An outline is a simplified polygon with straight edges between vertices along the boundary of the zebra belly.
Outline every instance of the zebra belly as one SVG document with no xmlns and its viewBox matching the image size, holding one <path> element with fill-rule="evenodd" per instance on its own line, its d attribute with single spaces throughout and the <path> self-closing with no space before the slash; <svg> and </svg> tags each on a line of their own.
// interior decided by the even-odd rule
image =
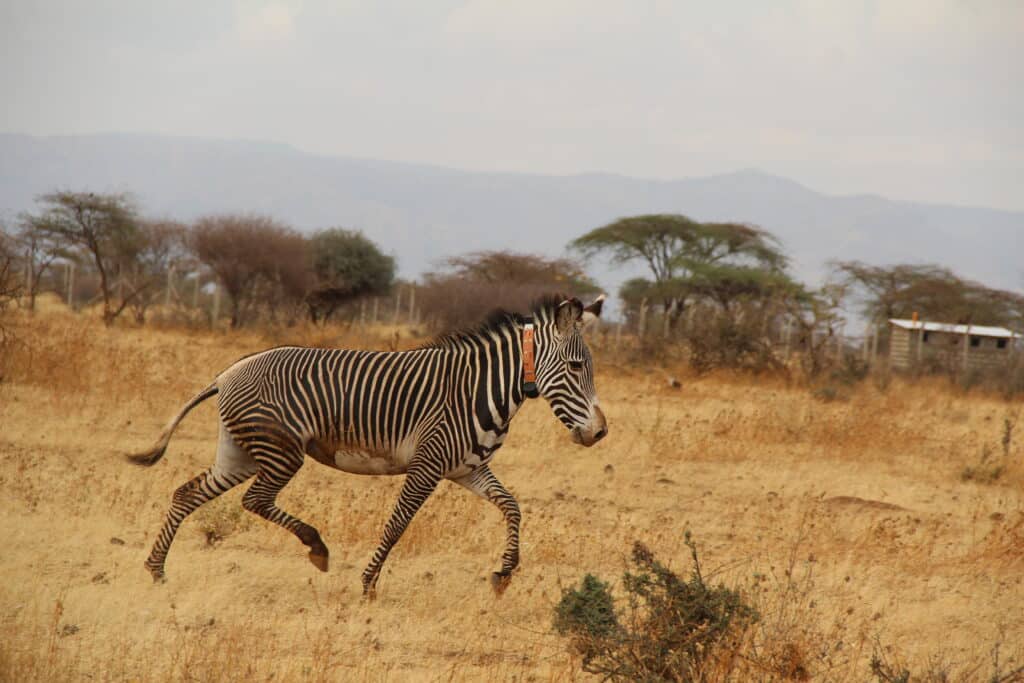
<svg viewBox="0 0 1024 683">
<path fill-rule="evenodd" d="M 353 443 L 338 444 L 314 439 L 307 443 L 307 453 L 321 463 L 348 473 L 374 475 L 393 475 L 406 473 L 415 448 L 406 440 L 393 449 L 376 449 Z"/>
<path fill-rule="evenodd" d="M 355 448 L 343 447 L 333 453 L 333 463 L 328 463 L 340 470 L 355 474 L 378 475 L 393 475 L 405 473 L 407 469 L 408 463 L 399 457 L 397 453 L 377 452 Z"/>
</svg>

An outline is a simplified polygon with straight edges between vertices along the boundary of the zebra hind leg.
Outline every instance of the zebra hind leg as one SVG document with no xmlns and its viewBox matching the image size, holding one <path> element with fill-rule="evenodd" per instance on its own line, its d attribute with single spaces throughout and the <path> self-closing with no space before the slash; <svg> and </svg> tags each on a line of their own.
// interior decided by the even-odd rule
<svg viewBox="0 0 1024 683">
<path fill-rule="evenodd" d="M 165 579 L 164 565 L 170 547 L 178 529 L 186 517 L 202 505 L 248 479 L 252 472 L 246 473 L 225 474 L 218 471 L 215 466 L 198 475 L 177 489 L 173 495 L 171 507 L 168 512 L 163 526 L 147 560 L 143 563 L 157 583 Z"/>
<path fill-rule="evenodd" d="M 172 504 L 165 521 L 145 565 L 157 582 L 164 580 L 164 563 L 178 528 L 185 518 L 200 506 L 243 482 L 256 473 L 256 464 L 252 457 L 232 439 L 225 428 L 221 425 L 215 465 L 178 488 L 173 495 Z"/>
<path fill-rule="evenodd" d="M 519 564 L 519 532 L 521 515 L 517 502 L 486 465 L 479 468 L 467 476 L 454 481 L 480 497 L 491 502 L 501 511 L 506 521 L 507 529 L 506 549 L 502 557 L 502 565 L 500 571 L 492 573 L 491 586 L 497 596 L 501 597 L 510 583 L 512 574 Z"/>
<path fill-rule="evenodd" d="M 316 529 L 277 507 L 276 498 L 279 493 L 298 471 L 303 463 L 303 453 L 289 454 L 282 452 L 264 452 L 254 453 L 260 468 L 255 480 L 243 497 L 242 505 L 246 509 L 290 531 L 309 548 L 308 557 L 313 565 L 322 572 L 328 571 L 329 561 L 329 552 Z"/>
</svg>

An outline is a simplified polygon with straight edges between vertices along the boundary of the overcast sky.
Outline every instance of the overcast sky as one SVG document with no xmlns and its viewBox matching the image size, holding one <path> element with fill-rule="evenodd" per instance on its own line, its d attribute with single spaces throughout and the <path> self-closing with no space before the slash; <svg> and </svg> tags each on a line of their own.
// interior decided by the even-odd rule
<svg viewBox="0 0 1024 683">
<path fill-rule="evenodd" d="M 106 0 L 59 2 L 1 0 L 0 7 L 0 131 L 44 135 L 101 132 L 143 132 L 280 141 L 314 153 L 430 163 L 463 168 L 561 174 L 598 171 L 653 178 L 679 178 L 756 167 L 831 193 L 876 193 L 895 198 L 1024 209 L 1024 3 L 1017 0 L 899 0 L 816 2 L 626 2 L 535 0 L 404 2 L 117 2 Z"/>
</svg>

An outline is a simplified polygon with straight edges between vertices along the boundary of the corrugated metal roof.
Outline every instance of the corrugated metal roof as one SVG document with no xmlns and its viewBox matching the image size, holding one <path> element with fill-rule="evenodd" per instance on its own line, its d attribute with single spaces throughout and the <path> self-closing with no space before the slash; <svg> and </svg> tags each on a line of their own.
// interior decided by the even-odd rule
<svg viewBox="0 0 1024 683">
<path fill-rule="evenodd" d="M 1022 334 L 1017 334 L 1006 328 L 990 326 L 954 324 L 947 323 L 914 321 L 907 319 L 890 319 L 888 322 L 899 328 L 911 330 L 919 330 L 943 332 L 961 335 L 968 334 L 976 336 L 1004 338 L 1022 338 Z"/>
</svg>

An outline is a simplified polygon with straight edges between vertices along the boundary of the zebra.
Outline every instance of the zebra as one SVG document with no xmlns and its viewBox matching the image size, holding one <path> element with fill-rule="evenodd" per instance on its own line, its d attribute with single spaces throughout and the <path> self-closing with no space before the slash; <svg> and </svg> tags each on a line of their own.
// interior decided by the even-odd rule
<svg viewBox="0 0 1024 683">
<path fill-rule="evenodd" d="M 548 297 L 536 302 L 527 316 L 497 310 L 476 327 L 446 334 L 415 350 L 390 352 L 280 346 L 241 358 L 180 408 L 149 451 L 127 456 L 132 463 L 151 467 L 162 458 L 177 424 L 197 405 L 218 393 L 219 435 L 215 464 L 178 488 L 145 566 L 157 582 L 165 580 L 165 559 L 180 524 L 196 508 L 253 477 L 241 503 L 244 508 L 290 531 L 308 547 L 308 558 L 317 569 L 327 572 L 329 552 L 317 529 L 276 506 L 277 495 L 303 465 L 306 456 L 344 472 L 368 475 L 406 475 L 398 498 L 378 546 L 362 575 L 363 595 L 373 600 L 381 567 L 411 520 L 442 479 L 448 479 L 495 505 L 503 514 L 508 532 L 500 570 L 491 575 L 492 589 L 501 596 L 519 564 L 520 509 L 515 499 L 491 471 L 490 463 L 507 436 L 511 420 L 528 398 L 543 397 L 578 445 L 591 447 L 609 433 L 595 390 L 592 358 L 581 331 L 602 314 L 603 294 L 587 307 L 575 298 Z"/>
</svg>

